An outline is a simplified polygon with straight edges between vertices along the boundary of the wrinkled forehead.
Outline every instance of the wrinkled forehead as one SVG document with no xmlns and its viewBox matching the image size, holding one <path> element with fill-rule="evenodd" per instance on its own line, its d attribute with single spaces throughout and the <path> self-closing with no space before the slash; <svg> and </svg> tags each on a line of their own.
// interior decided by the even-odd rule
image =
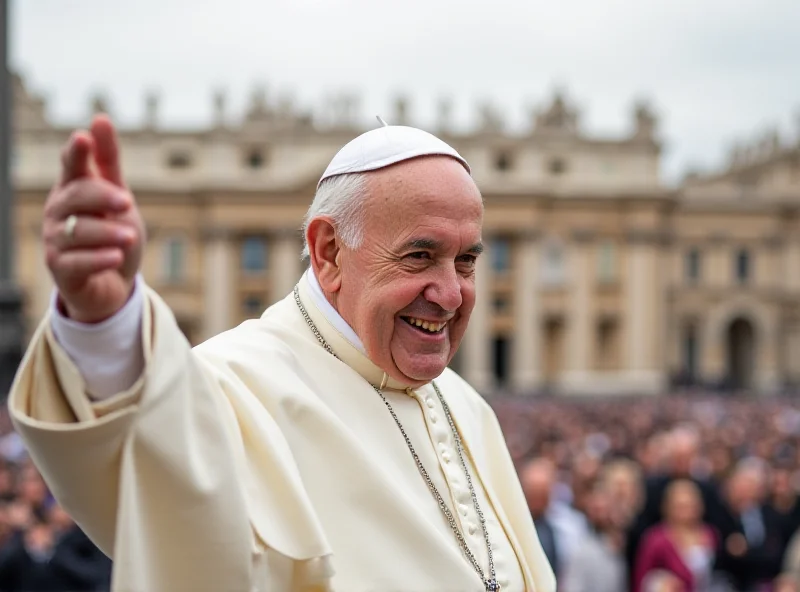
<svg viewBox="0 0 800 592">
<path fill-rule="evenodd" d="M 479 189 L 470 175 L 457 160 L 444 156 L 425 156 L 377 170 L 366 174 L 367 184 L 367 197 L 364 205 L 369 209 L 395 215 L 442 215 L 462 219 L 481 219 L 483 212 L 483 202 Z"/>
</svg>

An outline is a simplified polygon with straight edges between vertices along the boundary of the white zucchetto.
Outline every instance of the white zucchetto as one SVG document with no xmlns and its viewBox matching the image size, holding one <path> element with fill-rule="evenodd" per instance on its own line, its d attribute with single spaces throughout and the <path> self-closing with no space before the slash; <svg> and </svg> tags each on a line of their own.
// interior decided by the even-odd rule
<svg viewBox="0 0 800 592">
<path fill-rule="evenodd" d="M 375 170 L 413 158 L 431 155 L 446 155 L 458 160 L 468 172 L 472 172 L 465 159 L 453 148 L 432 134 L 416 128 L 405 126 L 385 126 L 365 132 L 342 147 L 332 160 L 318 182 L 318 186 L 327 178 L 342 174 L 363 172 Z"/>
</svg>

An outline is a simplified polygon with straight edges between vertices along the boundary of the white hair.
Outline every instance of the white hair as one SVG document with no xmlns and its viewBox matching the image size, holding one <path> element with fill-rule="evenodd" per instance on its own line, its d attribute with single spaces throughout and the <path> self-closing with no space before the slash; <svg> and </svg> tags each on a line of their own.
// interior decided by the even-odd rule
<svg viewBox="0 0 800 592">
<path fill-rule="evenodd" d="M 304 218 L 302 228 L 304 246 L 302 254 L 302 260 L 309 258 L 310 251 L 307 239 L 308 226 L 313 219 L 322 216 L 330 217 L 334 224 L 338 237 L 347 248 L 354 249 L 359 247 L 363 239 L 363 204 L 366 193 L 366 179 L 364 173 L 354 173 L 335 176 L 324 180 L 316 192 L 313 200 Z"/>
</svg>

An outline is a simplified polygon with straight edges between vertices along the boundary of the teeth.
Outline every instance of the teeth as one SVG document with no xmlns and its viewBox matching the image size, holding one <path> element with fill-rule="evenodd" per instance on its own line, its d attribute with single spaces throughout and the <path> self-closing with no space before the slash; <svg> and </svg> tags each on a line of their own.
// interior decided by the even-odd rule
<svg viewBox="0 0 800 592">
<path fill-rule="evenodd" d="M 426 321 L 418 319 L 411 317 L 407 317 L 408 322 L 412 325 L 419 327 L 430 332 L 439 332 L 446 324 L 445 322 L 439 323 Z"/>
</svg>

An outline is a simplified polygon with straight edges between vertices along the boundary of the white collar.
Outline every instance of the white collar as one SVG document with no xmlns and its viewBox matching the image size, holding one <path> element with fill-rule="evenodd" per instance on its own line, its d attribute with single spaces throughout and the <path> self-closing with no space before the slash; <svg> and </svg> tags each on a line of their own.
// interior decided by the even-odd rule
<svg viewBox="0 0 800 592">
<path fill-rule="evenodd" d="M 355 332 L 330 303 L 323 293 L 318 281 L 311 267 L 305 272 L 310 288 L 310 292 L 314 302 L 330 323 L 356 348 L 362 353 L 366 355 L 366 351 L 361 341 Z"/>
</svg>

